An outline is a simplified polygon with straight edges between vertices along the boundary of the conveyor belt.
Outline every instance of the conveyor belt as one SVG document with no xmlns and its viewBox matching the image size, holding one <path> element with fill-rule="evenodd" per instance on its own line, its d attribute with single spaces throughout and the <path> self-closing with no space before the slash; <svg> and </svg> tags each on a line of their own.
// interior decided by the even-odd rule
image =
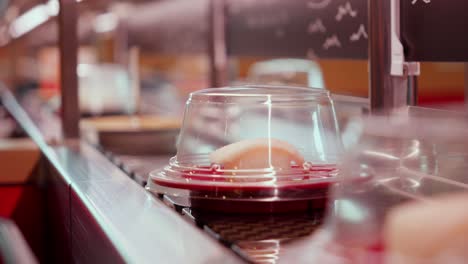
<svg viewBox="0 0 468 264">
<path fill-rule="evenodd" d="M 169 206 L 173 208 L 211 236 L 249 262 L 262 263 L 275 263 L 282 251 L 282 246 L 306 236 L 314 232 L 321 223 L 323 216 L 323 211 L 313 211 L 305 213 L 297 214 L 263 215 L 232 215 L 215 213 L 198 212 L 188 208 L 182 208 L 174 204 L 166 197 L 161 196 L 160 198 Z M 111 160 L 131 177 L 143 186 L 145 186 L 148 173 L 153 170 L 163 166 L 167 163 L 169 157 L 165 156 L 130 156 L 114 155 L 111 153 L 105 153 Z"/>
</svg>

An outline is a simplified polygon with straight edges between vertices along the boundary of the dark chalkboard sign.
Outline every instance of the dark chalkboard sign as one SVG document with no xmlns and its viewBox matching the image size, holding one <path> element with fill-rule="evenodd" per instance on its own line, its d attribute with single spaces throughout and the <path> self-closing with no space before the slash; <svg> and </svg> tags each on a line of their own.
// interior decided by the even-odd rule
<svg viewBox="0 0 468 264">
<path fill-rule="evenodd" d="M 401 5 L 401 34 L 406 52 L 406 57 L 408 61 L 468 61 L 468 1 L 464 0 L 402 0 Z"/>
<path fill-rule="evenodd" d="M 235 56 L 251 55 L 256 56 L 315 58 L 366 59 L 368 50 L 368 0 L 216 0 L 226 2 L 226 42 L 228 55 Z M 408 61 L 468 61 L 468 0 L 401 0 L 401 37 Z M 141 45 L 148 49 L 171 53 L 199 52 L 207 52 L 207 41 L 209 34 L 209 0 L 177 1 L 173 0 L 154 3 L 154 7 L 146 6 L 133 13 L 138 14 L 128 19 L 129 42 Z M 376 1 L 391 1 L 389 0 L 372 0 Z"/>
<path fill-rule="evenodd" d="M 368 35 L 367 30 L 367 0 L 226 0 L 227 18 L 226 34 L 229 55 L 248 55 L 281 57 L 338 58 L 363 59 L 367 58 Z"/>
</svg>

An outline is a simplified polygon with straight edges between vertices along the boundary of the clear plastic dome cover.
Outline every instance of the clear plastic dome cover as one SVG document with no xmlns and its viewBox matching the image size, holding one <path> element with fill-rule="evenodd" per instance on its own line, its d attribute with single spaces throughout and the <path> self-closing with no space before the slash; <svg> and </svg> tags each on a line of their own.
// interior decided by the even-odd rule
<svg viewBox="0 0 468 264">
<path fill-rule="evenodd" d="M 328 187 L 336 178 L 336 163 L 342 150 L 333 104 L 327 92 L 321 89 L 290 87 L 258 86 L 242 86 L 201 90 L 191 94 L 186 104 L 183 124 L 177 146 L 177 154 L 164 170 L 152 173 L 149 188 L 157 192 L 174 196 L 177 200 L 182 196 L 192 198 L 197 197 L 201 199 L 217 200 L 265 201 L 263 202 L 305 200 L 314 198 L 325 198 Z"/>
<path fill-rule="evenodd" d="M 468 126 L 464 118 L 455 118 L 451 115 L 415 117 L 403 111 L 389 116 L 375 116 L 353 122 L 349 127 L 355 135 L 360 135 L 355 146 L 346 153 L 339 167 L 340 172 L 339 181 L 333 189 L 325 226 L 322 231 L 298 245 L 284 258 L 297 263 L 308 263 L 315 261 L 322 263 L 466 263 L 468 259 L 467 247 L 468 227 L 468 214 L 466 210 L 468 183 Z M 298 254 L 296 250 L 309 250 L 308 254 Z"/>
</svg>

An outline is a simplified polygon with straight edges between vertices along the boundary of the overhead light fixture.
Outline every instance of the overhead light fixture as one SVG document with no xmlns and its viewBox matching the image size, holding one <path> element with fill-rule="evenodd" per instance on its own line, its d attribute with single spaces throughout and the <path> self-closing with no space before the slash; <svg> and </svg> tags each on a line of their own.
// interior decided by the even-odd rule
<svg viewBox="0 0 468 264">
<path fill-rule="evenodd" d="M 21 15 L 15 20 L 14 20 L 10 26 L 9 31 L 13 38 L 17 38 L 27 33 L 41 25 L 46 22 L 49 18 L 57 15 L 59 11 L 59 4 L 58 0 L 49 0 L 47 3 L 38 5 L 32 8 Z"/>
<path fill-rule="evenodd" d="M 59 1 L 57 0 L 49 0 L 46 4 L 48 10 L 49 16 L 54 16 L 58 15 L 60 8 Z"/>
</svg>

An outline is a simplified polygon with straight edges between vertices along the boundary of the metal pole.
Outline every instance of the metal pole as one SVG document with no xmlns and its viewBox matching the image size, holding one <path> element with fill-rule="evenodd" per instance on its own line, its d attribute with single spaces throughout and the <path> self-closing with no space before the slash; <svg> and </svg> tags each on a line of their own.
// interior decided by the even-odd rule
<svg viewBox="0 0 468 264">
<path fill-rule="evenodd" d="M 221 87 L 227 85 L 227 63 L 226 32 L 226 9 L 224 0 L 210 0 L 209 23 L 210 33 L 209 40 L 209 49 L 210 69 L 211 87 Z"/>
<path fill-rule="evenodd" d="M 79 138 L 79 123 L 80 113 L 79 108 L 77 67 L 78 57 L 77 14 L 77 2 L 74 0 L 60 0 L 60 9 L 58 19 L 59 23 L 58 25 L 59 37 L 60 59 L 61 109 L 62 125 L 63 135 L 64 139 L 74 139 Z"/>
<path fill-rule="evenodd" d="M 387 111 L 407 104 L 407 78 L 403 76 L 391 76 L 390 72 L 391 62 L 391 1 L 384 1 L 368 0 L 369 24 L 369 44 L 370 98 L 371 112 L 378 112 Z"/>
<path fill-rule="evenodd" d="M 129 54 L 128 49 L 129 51 L 128 38 L 128 23 L 126 18 L 119 17 L 118 24 L 115 31 L 113 47 L 114 48 L 113 53 L 114 59 L 114 63 L 118 63 L 122 65 L 127 65 L 129 62 Z"/>
<path fill-rule="evenodd" d="M 409 76 L 408 79 L 408 101 L 408 105 L 415 106 L 417 105 L 418 85 L 418 77 L 416 76 Z"/>
</svg>

